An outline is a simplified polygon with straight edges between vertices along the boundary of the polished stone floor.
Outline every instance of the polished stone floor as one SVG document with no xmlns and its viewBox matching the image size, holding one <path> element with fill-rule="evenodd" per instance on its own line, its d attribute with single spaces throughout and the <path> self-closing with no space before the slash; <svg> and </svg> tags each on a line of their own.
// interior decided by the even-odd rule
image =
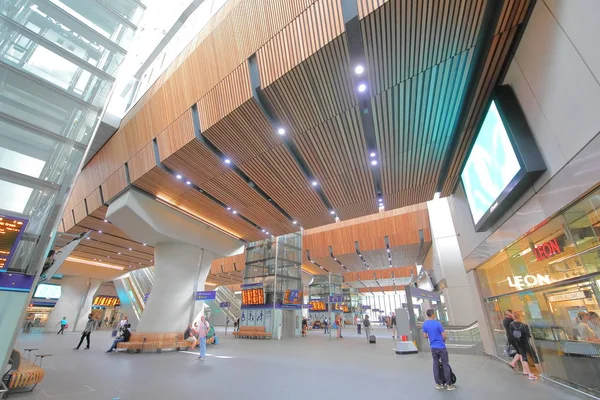
<svg viewBox="0 0 600 400">
<path fill-rule="evenodd" d="M 219 333 L 220 345 L 209 347 L 207 361 L 198 361 L 196 355 L 184 352 L 129 354 L 104 354 L 112 341 L 108 332 L 93 332 L 91 350 L 71 350 L 78 343 L 79 334 L 38 334 L 20 335 L 16 348 L 37 347 L 54 355 L 44 360 L 45 379 L 32 393 L 11 395 L 10 399 L 136 400 L 173 399 L 242 399 L 246 400 L 285 399 L 361 399 L 466 399 L 505 400 L 509 398 L 534 399 L 573 399 L 580 398 L 541 380 L 531 382 L 499 362 L 483 356 L 451 354 L 450 361 L 458 379 L 456 392 L 436 391 L 432 380 L 431 359 L 428 353 L 413 355 L 396 355 L 393 349 L 394 343 L 386 329 L 377 330 L 378 342 L 374 346 L 350 329 L 345 329 L 344 338 L 330 340 L 320 331 L 311 331 L 307 337 L 277 341 L 237 339 Z"/>
</svg>

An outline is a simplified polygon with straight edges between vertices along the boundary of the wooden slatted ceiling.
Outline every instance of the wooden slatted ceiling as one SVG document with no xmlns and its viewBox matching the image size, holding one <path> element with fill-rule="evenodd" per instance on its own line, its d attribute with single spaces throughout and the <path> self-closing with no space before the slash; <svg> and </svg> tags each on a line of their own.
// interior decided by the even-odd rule
<svg viewBox="0 0 600 400">
<path fill-rule="evenodd" d="M 366 16 L 371 13 L 384 4 L 390 0 L 357 0 L 359 14 L 359 18 L 362 19 Z"/>
<path fill-rule="evenodd" d="M 391 0 L 362 20 L 362 29 L 367 58 L 367 69 L 373 93 L 372 104 L 375 132 L 380 160 L 383 196 L 386 210 L 430 200 L 433 196 L 443 160 L 457 116 L 461 98 L 458 94 L 464 92 L 469 67 L 472 62 L 473 50 L 484 8 L 484 1 L 403 1 Z"/>
<path fill-rule="evenodd" d="M 256 228 L 237 216 L 233 215 L 216 203 L 201 194 L 195 190 L 190 188 L 158 167 L 157 166 L 137 180 L 132 183 L 139 188 L 176 207 L 210 224 L 229 232 L 235 236 L 251 241 L 263 239 L 264 235 Z"/>
<path fill-rule="evenodd" d="M 344 273 L 342 276 L 344 282 L 353 282 L 362 281 L 364 284 L 368 281 L 380 280 L 384 280 L 396 278 L 410 277 L 411 273 L 416 275 L 416 268 L 413 266 L 407 266 L 403 267 L 398 267 L 385 269 L 374 271 L 364 271 Z"/>
<path fill-rule="evenodd" d="M 483 72 L 478 83 L 477 94 L 470 108 L 466 125 L 461 133 L 460 141 L 452 160 L 450 170 L 442 191 L 442 195 L 447 196 L 452 193 L 459 179 L 463 163 L 473 142 L 476 131 L 483 116 L 484 108 L 487 104 L 484 102 L 498 82 L 502 68 L 502 63 L 498 60 L 504 60 L 507 56 L 518 29 L 518 25 L 523 23 L 527 11 L 531 5 L 531 0 L 506 0 L 504 6 L 502 16 L 491 46 L 491 50 L 488 55 Z"/>
</svg>

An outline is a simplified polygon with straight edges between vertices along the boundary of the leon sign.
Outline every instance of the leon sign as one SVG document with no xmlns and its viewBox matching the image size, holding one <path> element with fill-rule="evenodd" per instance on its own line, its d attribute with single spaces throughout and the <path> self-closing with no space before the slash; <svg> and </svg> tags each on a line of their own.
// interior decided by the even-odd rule
<svg viewBox="0 0 600 400">
<path fill-rule="evenodd" d="M 551 283 L 551 278 L 547 275 L 535 274 L 537 275 L 527 275 L 523 276 L 507 277 L 508 282 L 509 286 L 521 290 L 527 288 L 549 284 Z"/>
<path fill-rule="evenodd" d="M 538 261 L 542 261 L 543 260 L 551 257 L 562 252 L 561 248 L 560 248 L 556 238 L 551 240 L 543 243 L 535 247 L 534 250 L 535 256 Z"/>
</svg>

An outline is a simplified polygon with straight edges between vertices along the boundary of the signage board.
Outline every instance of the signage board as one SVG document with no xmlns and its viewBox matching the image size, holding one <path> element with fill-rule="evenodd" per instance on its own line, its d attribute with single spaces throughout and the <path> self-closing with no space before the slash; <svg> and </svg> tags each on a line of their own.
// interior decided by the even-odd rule
<svg viewBox="0 0 600 400">
<path fill-rule="evenodd" d="M 410 293 L 412 297 L 418 298 L 426 300 L 441 301 L 441 298 L 439 294 L 434 292 L 425 290 L 415 287 L 411 287 L 410 289 Z"/>
<path fill-rule="evenodd" d="M 371 306 L 369 305 L 363 305 L 362 308 L 364 310 L 370 310 L 371 308 Z"/>
<path fill-rule="evenodd" d="M 563 252 L 558 243 L 557 238 L 551 240 L 543 243 L 539 245 L 535 246 L 534 250 L 535 256 L 537 261 L 541 261 L 551 257 L 558 254 Z"/>
<path fill-rule="evenodd" d="M 219 305 L 220 308 L 228 308 L 230 304 L 229 302 L 220 302 Z"/>
<path fill-rule="evenodd" d="M 565 301 L 576 300 L 585 299 L 586 297 L 584 292 L 582 291 L 573 291 L 575 292 L 570 292 L 553 295 L 548 295 L 547 297 L 549 302 L 556 302 Z"/>
<path fill-rule="evenodd" d="M 341 303 L 344 301 L 344 297 L 343 294 L 338 294 L 340 295 L 331 295 L 329 296 L 331 304 L 332 303 Z"/>
<path fill-rule="evenodd" d="M 198 291 L 196 294 L 196 300 L 214 300 L 216 297 L 216 291 Z"/>
<path fill-rule="evenodd" d="M 302 301 L 303 295 L 302 291 L 297 290 L 293 290 L 287 289 L 284 295 L 283 303 L 286 304 L 302 304 Z"/>
<path fill-rule="evenodd" d="M 312 301 L 311 300 L 310 305 L 312 305 L 312 310 L 315 311 L 326 311 L 327 309 L 327 304 L 323 301 Z"/>
<path fill-rule="evenodd" d="M 120 301 L 118 297 L 114 296 L 96 296 L 93 301 L 94 306 L 115 307 L 120 305 Z"/>
<path fill-rule="evenodd" d="M 260 283 L 242 284 L 241 287 L 242 290 L 246 289 L 261 288 L 263 287 L 263 283 L 261 281 Z"/>
<path fill-rule="evenodd" d="M 245 288 L 242 289 L 242 305 L 259 305 L 265 304 L 265 299 L 264 290 L 261 283 L 261 287 Z"/>
<path fill-rule="evenodd" d="M 550 284 L 552 281 L 549 275 L 535 274 L 537 275 L 514 276 L 510 276 L 506 277 L 509 286 L 515 288 L 519 290 L 523 290 L 524 288 L 528 288 Z"/>
</svg>

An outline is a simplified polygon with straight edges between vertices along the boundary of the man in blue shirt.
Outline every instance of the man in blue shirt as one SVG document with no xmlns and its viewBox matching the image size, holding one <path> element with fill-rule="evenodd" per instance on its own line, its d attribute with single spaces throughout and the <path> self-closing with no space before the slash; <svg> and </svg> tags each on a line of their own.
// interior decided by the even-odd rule
<svg viewBox="0 0 600 400">
<path fill-rule="evenodd" d="M 446 333 L 441 323 L 436 319 L 434 310 L 430 309 L 426 312 L 428 319 L 423 325 L 423 331 L 425 338 L 429 339 L 433 360 L 433 374 L 436 385 L 436 389 L 443 389 L 444 387 L 442 379 L 445 378 L 447 390 L 455 390 L 455 387 L 452 383 L 448 352 L 445 344 L 446 338 Z M 444 373 L 444 377 L 439 376 L 439 365 L 440 359 L 442 364 Z"/>
</svg>

